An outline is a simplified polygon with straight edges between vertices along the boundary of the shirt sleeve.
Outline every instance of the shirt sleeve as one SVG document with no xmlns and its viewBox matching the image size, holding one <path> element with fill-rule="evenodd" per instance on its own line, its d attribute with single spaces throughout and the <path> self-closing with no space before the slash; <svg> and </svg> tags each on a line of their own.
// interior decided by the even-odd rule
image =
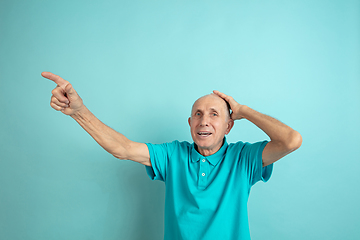
<svg viewBox="0 0 360 240">
<path fill-rule="evenodd" d="M 172 154 L 174 148 L 175 142 L 171 142 L 173 143 L 156 144 L 146 143 L 147 146 L 149 151 L 151 164 L 153 166 L 146 166 L 146 169 L 147 173 L 151 180 L 155 180 L 166 181 L 167 167 L 168 169 L 169 160 Z"/>
<path fill-rule="evenodd" d="M 265 182 L 269 180 L 271 176 L 273 168 L 273 164 L 271 164 L 265 167 L 262 166 L 263 162 L 262 161 L 262 154 L 263 150 L 268 142 L 269 141 L 261 141 L 263 142 L 252 143 L 254 144 L 246 143 L 245 144 L 241 154 L 244 158 L 244 163 L 248 173 L 250 186 L 254 185 L 257 182 L 261 180 Z"/>
</svg>

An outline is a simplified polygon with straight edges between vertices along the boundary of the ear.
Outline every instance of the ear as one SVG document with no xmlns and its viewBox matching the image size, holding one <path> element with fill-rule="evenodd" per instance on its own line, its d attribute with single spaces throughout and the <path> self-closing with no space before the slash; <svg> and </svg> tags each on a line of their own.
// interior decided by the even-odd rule
<svg viewBox="0 0 360 240">
<path fill-rule="evenodd" d="M 191 123 L 191 117 L 188 118 L 188 123 L 191 128 L 191 126 L 190 121 Z"/>
<path fill-rule="evenodd" d="M 234 120 L 233 119 L 229 119 L 227 128 L 225 134 L 227 135 L 230 131 L 234 125 Z"/>
</svg>

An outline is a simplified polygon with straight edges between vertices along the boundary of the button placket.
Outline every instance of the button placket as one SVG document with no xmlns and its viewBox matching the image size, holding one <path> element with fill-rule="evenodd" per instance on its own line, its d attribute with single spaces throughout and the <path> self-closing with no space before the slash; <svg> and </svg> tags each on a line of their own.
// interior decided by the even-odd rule
<svg viewBox="0 0 360 240">
<path fill-rule="evenodd" d="M 200 160 L 200 165 L 198 179 L 198 187 L 202 189 L 204 189 L 206 186 L 208 170 L 208 163 L 205 158 Z"/>
</svg>

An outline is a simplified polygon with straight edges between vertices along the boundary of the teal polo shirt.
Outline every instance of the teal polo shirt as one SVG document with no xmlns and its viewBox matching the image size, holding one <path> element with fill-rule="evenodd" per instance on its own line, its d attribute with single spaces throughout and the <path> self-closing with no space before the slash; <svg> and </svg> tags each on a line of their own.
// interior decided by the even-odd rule
<svg viewBox="0 0 360 240">
<path fill-rule="evenodd" d="M 194 143 L 176 141 L 162 144 L 147 144 L 149 150 L 152 167 L 146 167 L 147 173 L 152 180 L 164 181 L 166 186 L 165 199 L 165 227 L 164 240 L 215 240 L 224 239 L 238 240 L 250 239 L 248 219 L 247 204 L 251 186 L 260 180 L 266 182 L 271 176 L 273 165 L 262 167 L 262 152 L 268 141 L 258 142 L 253 144 L 241 142 L 228 144 L 225 137 L 221 148 L 212 155 L 204 157 L 196 151 Z"/>
</svg>

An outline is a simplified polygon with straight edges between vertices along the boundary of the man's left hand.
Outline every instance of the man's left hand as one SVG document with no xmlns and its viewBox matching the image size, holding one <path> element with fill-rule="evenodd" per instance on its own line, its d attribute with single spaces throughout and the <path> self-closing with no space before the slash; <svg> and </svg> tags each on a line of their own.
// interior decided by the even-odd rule
<svg viewBox="0 0 360 240">
<path fill-rule="evenodd" d="M 235 101 L 232 97 L 225 94 L 216 90 L 215 90 L 212 92 L 225 100 L 225 101 L 229 103 L 231 110 L 232 110 L 231 117 L 234 120 L 238 120 L 244 118 L 243 112 L 244 112 L 247 107 L 246 105 L 242 105 Z"/>
</svg>

